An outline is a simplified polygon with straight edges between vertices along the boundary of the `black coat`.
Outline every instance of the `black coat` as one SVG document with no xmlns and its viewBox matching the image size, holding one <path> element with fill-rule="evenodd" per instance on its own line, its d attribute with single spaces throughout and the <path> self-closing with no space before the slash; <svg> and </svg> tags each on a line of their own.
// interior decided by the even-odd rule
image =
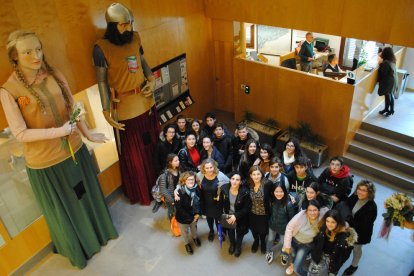
<svg viewBox="0 0 414 276">
<path fill-rule="evenodd" d="M 167 142 L 164 136 L 163 132 L 161 132 L 159 138 L 159 139 L 156 145 L 154 156 L 154 164 L 156 172 L 157 176 L 158 175 L 165 169 L 166 165 L 166 159 L 168 154 L 173 153 L 177 154 L 181 146 L 181 142 L 177 134 L 173 140 L 172 143 Z"/>
<path fill-rule="evenodd" d="M 224 135 L 220 138 L 215 138 L 214 141 L 214 145 L 222 155 L 224 160 L 224 168 L 223 173 L 228 173 L 232 170 L 233 152 L 232 138 L 228 135 Z"/>
<path fill-rule="evenodd" d="M 222 155 L 218 149 L 214 146 L 213 145 L 213 150 L 211 156 L 211 158 L 217 162 L 219 170 L 222 171 L 223 171 L 224 167 L 224 160 Z M 200 163 L 204 160 L 208 158 L 208 155 L 207 151 L 203 148 L 200 152 Z"/>
<path fill-rule="evenodd" d="M 356 231 L 358 235 L 358 244 L 366 244 L 370 243 L 373 230 L 373 226 L 377 216 L 377 207 L 376 203 L 372 200 L 370 200 L 360 209 L 355 214 L 348 222 Z M 355 205 L 358 200 L 357 195 L 353 194 L 348 198 L 346 202 L 351 212 Z"/>
<path fill-rule="evenodd" d="M 320 186 L 320 191 L 328 195 L 332 195 L 334 194 L 338 197 L 340 201 L 345 201 L 348 197 L 351 191 L 351 176 L 347 176 L 342 178 L 338 178 L 334 176 L 332 176 L 330 172 L 330 168 L 328 166 L 321 174 L 318 179 L 318 182 Z"/>
<path fill-rule="evenodd" d="M 388 94 L 392 93 L 397 89 L 398 83 L 397 77 L 396 74 L 396 64 L 389 61 L 385 60 L 379 65 L 378 76 L 379 87 L 378 90 L 378 95 L 382 96 Z"/>
<path fill-rule="evenodd" d="M 179 201 L 175 201 L 176 211 L 176 219 L 179 223 L 184 224 L 189 224 L 194 220 L 194 216 L 197 214 L 201 215 L 201 209 L 197 210 L 194 210 L 193 206 L 191 206 L 191 197 L 185 192 L 184 188 L 180 188 L 178 191 L 178 196 L 179 194 L 180 199 Z M 201 199 L 201 194 L 199 186 L 196 191 L 197 196 Z"/>
<path fill-rule="evenodd" d="M 296 171 L 294 169 L 288 173 L 287 176 L 290 186 L 289 192 L 295 192 L 298 194 L 303 194 L 305 193 L 305 189 L 309 186 L 311 182 L 317 182 L 318 180 L 310 170 L 307 170 L 307 175 L 305 179 L 301 181 L 297 179 Z"/>
<path fill-rule="evenodd" d="M 249 213 L 251 209 L 251 200 L 249 190 L 246 186 L 240 186 L 238 194 L 236 200 L 234 208 L 235 208 L 236 226 L 237 232 L 245 234 L 248 232 L 249 222 Z M 220 196 L 219 207 L 223 214 L 229 214 L 230 208 L 230 201 L 229 197 L 230 189 L 230 183 L 221 186 L 221 191 Z"/>
<path fill-rule="evenodd" d="M 248 132 L 247 137 L 245 140 L 241 140 L 240 137 L 236 136 L 234 137 L 232 142 L 233 158 L 233 166 L 236 167 L 238 166 L 241 158 L 241 154 L 239 154 L 239 150 L 245 150 L 245 147 L 248 140 L 252 139 L 252 137 L 250 133 L 249 134 Z"/>
<path fill-rule="evenodd" d="M 238 170 L 242 179 L 249 179 L 249 171 L 258 157 L 257 155 L 249 155 L 247 159 L 248 160 L 244 160 L 244 156 L 240 159 L 240 163 L 238 167 Z"/>
<path fill-rule="evenodd" d="M 182 171 L 192 171 L 197 172 L 199 171 L 197 167 L 195 166 L 188 150 L 187 146 L 184 146 L 178 153 L 180 164 Z"/>
<path fill-rule="evenodd" d="M 333 242 L 333 246 L 332 250 L 329 255 L 330 262 L 329 263 L 329 273 L 337 274 L 339 270 L 349 257 L 353 249 L 353 245 L 356 243 L 357 237 L 355 230 L 351 228 L 347 228 L 345 232 L 341 232 L 336 235 Z M 327 253 L 323 250 L 329 241 L 329 236 L 328 238 L 325 232 L 325 225 L 320 230 L 318 234 L 313 241 L 314 246 L 311 252 L 311 256 L 314 262 L 318 264 L 321 260 L 323 253 Z"/>
</svg>

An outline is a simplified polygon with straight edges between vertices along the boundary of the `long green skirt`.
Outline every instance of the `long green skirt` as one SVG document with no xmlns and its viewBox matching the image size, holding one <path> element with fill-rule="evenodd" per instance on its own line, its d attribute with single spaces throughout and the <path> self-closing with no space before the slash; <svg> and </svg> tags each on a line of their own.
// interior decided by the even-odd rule
<svg viewBox="0 0 414 276">
<path fill-rule="evenodd" d="M 117 232 L 113 224 L 107 207 L 104 201 L 104 199 L 96 173 L 93 167 L 91 158 L 85 144 L 75 154 L 78 164 L 75 164 L 71 157 L 60 163 L 44 169 L 34 169 L 26 168 L 32 188 L 44 215 L 51 235 L 52 241 L 58 253 L 68 258 L 74 266 L 81 268 L 85 267 L 89 258 L 94 254 L 100 250 L 101 245 L 105 245 L 109 239 L 113 239 L 118 236 Z"/>
</svg>

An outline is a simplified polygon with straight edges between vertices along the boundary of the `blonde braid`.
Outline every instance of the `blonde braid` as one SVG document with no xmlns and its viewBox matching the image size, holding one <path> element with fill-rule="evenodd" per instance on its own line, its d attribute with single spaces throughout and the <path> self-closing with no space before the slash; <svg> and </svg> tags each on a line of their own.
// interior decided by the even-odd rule
<svg viewBox="0 0 414 276">
<path fill-rule="evenodd" d="M 72 105 L 69 96 L 69 92 L 65 85 L 63 81 L 57 77 L 55 72 L 54 68 L 47 63 L 45 56 L 43 58 L 43 62 L 46 68 L 46 69 L 53 77 L 58 84 L 61 90 L 61 92 L 65 102 L 65 106 L 67 110 L 69 113 L 70 114 L 72 110 Z"/>
<path fill-rule="evenodd" d="M 40 108 L 42 113 L 45 114 L 45 106 L 41 99 L 39 95 L 26 80 L 23 74 L 19 69 L 16 63 L 11 59 L 9 59 L 10 63 L 11 63 L 14 70 L 18 79 L 28 90 L 31 94 L 35 97 L 36 101 Z"/>
</svg>

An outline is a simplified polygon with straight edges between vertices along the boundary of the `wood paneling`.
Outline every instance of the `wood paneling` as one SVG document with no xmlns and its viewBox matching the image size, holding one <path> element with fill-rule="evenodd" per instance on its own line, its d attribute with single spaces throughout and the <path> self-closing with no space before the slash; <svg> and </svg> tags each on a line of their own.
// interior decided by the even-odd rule
<svg viewBox="0 0 414 276">
<path fill-rule="evenodd" d="M 205 0 L 206 15 L 214 19 L 247 22 L 294 29 L 317 32 L 345 37 L 376 41 L 398 45 L 414 47 L 414 37 L 411 32 L 410 26 L 414 26 L 414 1 L 408 0 L 398 0 L 391 2 L 384 0 L 345 0 L 341 1 L 321 0 L 299 0 L 293 2 L 289 0 L 268 0 L 254 1 L 226 0 Z"/>
<path fill-rule="evenodd" d="M 234 82 L 235 116 L 236 120 L 240 120 L 245 110 L 252 112 L 261 120 L 272 118 L 278 121 L 278 127 L 285 128 L 289 125 L 296 125 L 297 121 L 305 121 L 311 124 L 313 130 L 321 136 L 323 141 L 329 148 L 329 155 L 342 154 L 348 126 L 348 120 L 352 102 L 353 86 L 317 76 L 311 76 L 299 71 L 266 65 L 259 63 L 236 58 L 234 62 Z M 240 88 L 241 84 L 249 85 L 251 89 L 250 94 L 246 94 Z"/>
<path fill-rule="evenodd" d="M 3 1 L 0 11 L 0 85 L 6 81 L 11 72 L 11 67 L 8 61 L 5 48 L 8 35 L 14 30 L 22 28 L 30 29 L 36 32 L 42 40 L 45 54 L 49 63 L 59 69 L 66 77 L 73 93 L 84 90 L 96 83 L 94 70 L 92 62 L 92 51 L 95 41 L 103 35 L 106 25 L 104 16 L 106 7 L 115 1 L 109 0 L 75 0 L 71 1 L 57 0 L 52 1 L 44 0 L 25 1 L 21 0 Z M 187 69 L 190 91 L 195 103 L 184 112 L 191 117 L 201 117 L 214 108 L 214 65 L 211 20 L 204 15 L 204 0 L 182 0 L 178 1 L 162 0 L 157 1 L 145 0 L 138 1 L 126 0 L 121 2 L 130 7 L 134 13 L 135 19 L 135 28 L 139 31 L 142 41 L 146 58 L 150 66 L 154 67 L 183 53 L 187 53 Z M 0 275 L 7 274 L 23 263 L 51 241 L 43 217 L 31 225 L 23 232 L 0 249 Z M 108 195 L 120 185 L 120 177 L 119 164 L 115 163 L 98 176 L 100 180 L 104 194 Z M 0 105 L 0 129 L 7 127 L 4 114 Z"/>
</svg>

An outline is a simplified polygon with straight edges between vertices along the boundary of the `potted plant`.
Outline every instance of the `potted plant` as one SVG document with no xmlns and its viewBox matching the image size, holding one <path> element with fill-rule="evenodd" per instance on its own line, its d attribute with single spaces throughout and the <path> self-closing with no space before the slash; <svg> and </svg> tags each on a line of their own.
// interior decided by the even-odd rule
<svg viewBox="0 0 414 276">
<path fill-rule="evenodd" d="M 244 114 L 243 119 L 244 123 L 246 123 L 247 127 L 252 129 L 254 130 L 259 134 L 261 143 L 267 143 L 273 147 L 275 146 L 277 135 L 280 133 L 281 129 L 277 127 L 277 121 L 272 118 L 268 118 L 265 122 L 265 123 L 258 121 L 253 113 L 246 110 Z"/>
</svg>

